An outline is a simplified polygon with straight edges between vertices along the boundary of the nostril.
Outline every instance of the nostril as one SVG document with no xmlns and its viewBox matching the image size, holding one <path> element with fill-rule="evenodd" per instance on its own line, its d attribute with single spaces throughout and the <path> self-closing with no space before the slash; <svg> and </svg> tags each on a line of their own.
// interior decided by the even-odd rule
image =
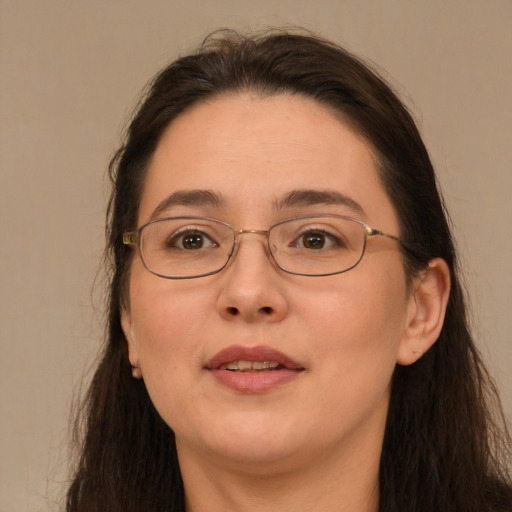
<svg viewBox="0 0 512 512">
<path fill-rule="evenodd" d="M 238 315 L 239 312 L 237 308 L 235 307 L 228 307 L 227 309 L 229 314 L 233 316 L 234 316 Z"/>
<path fill-rule="evenodd" d="M 259 310 L 268 315 L 272 313 L 273 311 L 272 307 L 270 307 L 266 306 L 268 307 L 263 307 Z"/>
</svg>

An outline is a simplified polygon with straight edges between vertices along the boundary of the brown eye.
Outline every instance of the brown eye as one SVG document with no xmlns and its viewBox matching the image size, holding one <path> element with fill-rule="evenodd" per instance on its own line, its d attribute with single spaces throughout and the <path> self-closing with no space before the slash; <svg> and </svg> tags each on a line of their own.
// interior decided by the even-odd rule
<svg viewBox="0 0 512 512">
<path fill-rule="evenodd" d="M 185 236 L 182 239 L 182 245 L 184 249 L 190 249 L 190 250 L 202 248 L 204 243 L 204 238 L 201 234 L 197 233 L 193 233 Z"/>
<path fill-rule="evenodd" d="M 212 238 L 200 231 L 195 231 L 187 230 L 187 231 L 175 234 L 167 239 L 166 246 L 171 249 L 176 249 L 188 251 L 191 251 L 203 249 L 208 249 L 218 247 L 218 244 L 211 239 Z"/>
<path fill-rule="evenodd" d="M 292 247 L 313 252 L 318 251 L 323 253 L 326 251 L 339 251 L 348 248 L 346 237 L 339 228 L 330 230 L 313 227 L 304 227 L 296 234 L 288 245 L 288 247 Z"/>
<path fill-rule="evenodd" d="M 325 236 L 320 233 L 310 233 L 302 237 L 302 247 L 309 249 L 322 249 L 325 245 Z"/>
</svg>

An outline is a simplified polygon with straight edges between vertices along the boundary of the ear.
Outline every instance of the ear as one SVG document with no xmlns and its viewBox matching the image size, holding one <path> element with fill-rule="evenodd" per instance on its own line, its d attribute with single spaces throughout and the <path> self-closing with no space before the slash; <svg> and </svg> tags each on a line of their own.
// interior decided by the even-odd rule
<svg viewBox="0 0 512 512">
<path fill-rule="evenodd" d="M 446 262 L 439 257 L 429 262 L 428 267 L 417 277 L 413 279 L 408 304 L 406 324 L 404 333 L 399 348 L 397 360 L 398 364 L 409 365 L 417 361 L 437 340 L 441 331 L 443 324 L 450 291 L 450 273 Z"/>
<path fill-rule="evenodd" d="M 127 341 L 128 353 L 130 364 L 135 368 L 139 368 L 139 357 L 136 340 L 133 332 L 131 315 L 130 311 L 123 307 L 121 310 L 121 326 L 125 337 Z"/>
</svg>

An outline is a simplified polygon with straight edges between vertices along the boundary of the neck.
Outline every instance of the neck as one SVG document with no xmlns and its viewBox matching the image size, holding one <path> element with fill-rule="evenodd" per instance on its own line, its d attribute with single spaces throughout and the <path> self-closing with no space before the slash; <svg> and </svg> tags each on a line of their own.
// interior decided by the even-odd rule
<svg viewBox="0 0 512 512">
<path fill-rule="evenodd" d="M 318 462 L 300 467 L 295 466 L 294 470 L 285 470 L 281 467 L 252 468 L 248 470 L 246 465 L 227 467 L 212 463 L 204 458 L 180 457 L 180 464 L 185 488 L 186 508 L 187 512 L 271 512 L 278 510 L 282 512 L 308 512 L 319 510 L 326 512 L 377 512 L 379 495 L 378 478 L 380 450 L 377 450 L 377 457 L 362 453 L 354 453 L 340 465 L 339 453 L 317 457 Z"/>
</svg>

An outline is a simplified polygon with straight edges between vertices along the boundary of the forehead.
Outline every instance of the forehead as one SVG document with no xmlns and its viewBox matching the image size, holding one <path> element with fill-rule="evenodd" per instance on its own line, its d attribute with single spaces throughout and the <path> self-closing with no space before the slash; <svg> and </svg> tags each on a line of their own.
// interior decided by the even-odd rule
<svg viewBox="0 0 512 512">
<path fill-rule="evenodd" d="M 210 101 L 196 105 L 174 120 L 164 133 L 150 162 L 139 209 L 139 223 L 147 221 L 161 202 L 175 191 L 200 190 L 212 191 L 220 196 L 231 213 L 262 216 L 292 190 L 328 190 L 340 192 L 363 206 L 369 220 L 373 218 L 394 223 L 394 211 L 380 182 L 373 153 L 366 141 L 325 107 L 310 99 L 291 95 L 279 95 L 262 98 L 247 94 L 221 96 Z"/>
</svg>

